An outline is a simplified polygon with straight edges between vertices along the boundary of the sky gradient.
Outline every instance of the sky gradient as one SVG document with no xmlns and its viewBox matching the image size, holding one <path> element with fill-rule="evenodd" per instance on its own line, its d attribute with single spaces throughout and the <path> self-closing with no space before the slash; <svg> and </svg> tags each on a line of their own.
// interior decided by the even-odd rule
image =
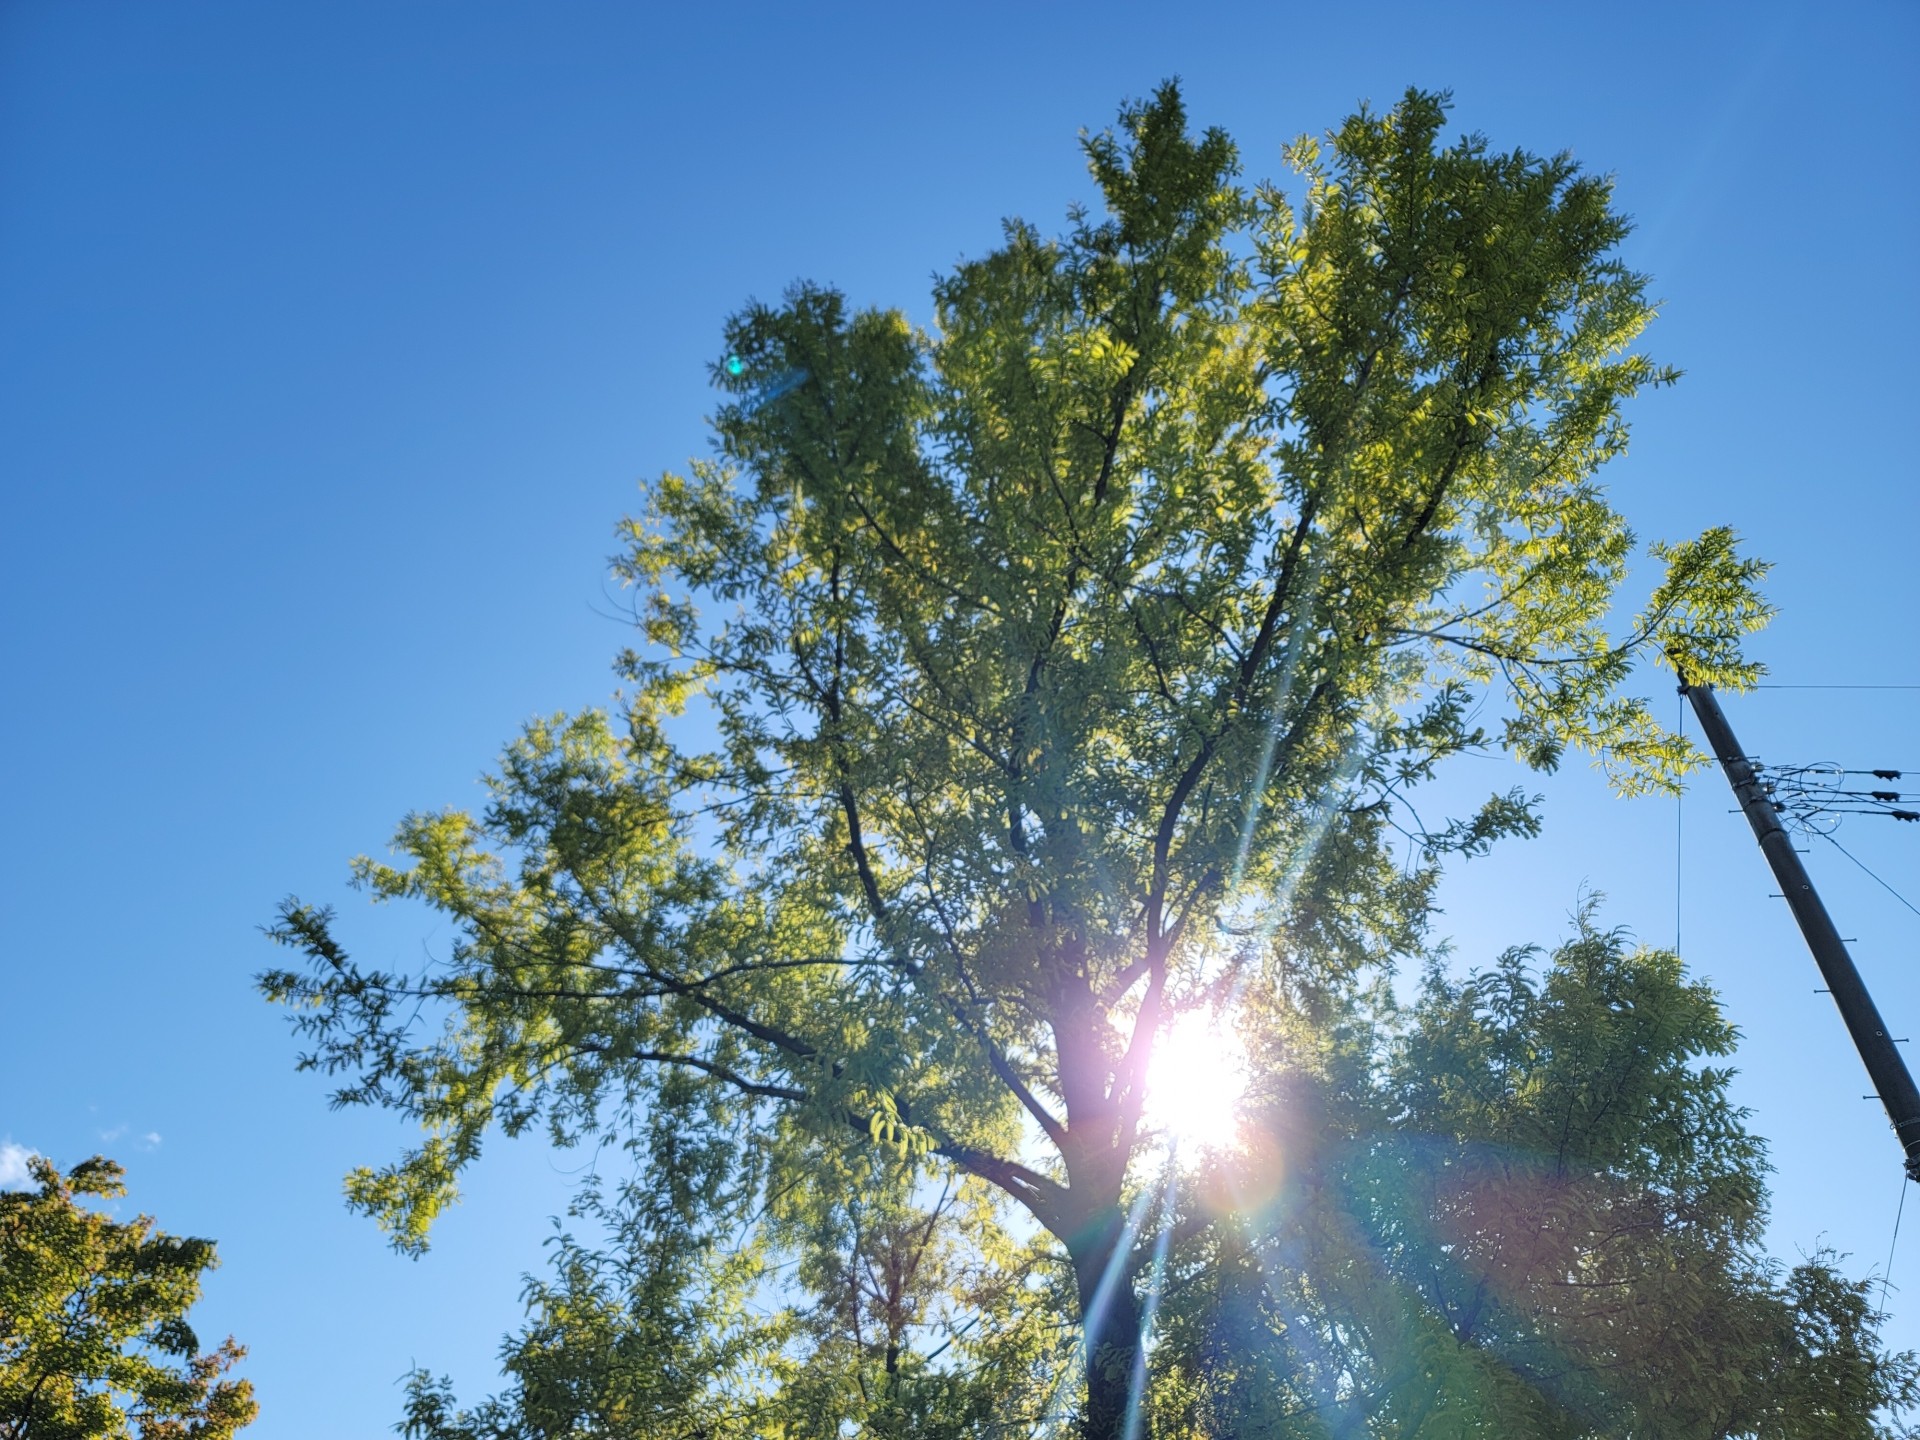
<svg viewBox="0 0 1920 1440">
<path fill-rule="evenodd" d="M 449 938 L 423 911 L 372 911 L 343 884 L 351 855 L 378 852 L 405 811 L 480 803 L 476 778 L 527 717 L 606 701 L 625 634 L 605 564 L 639 481 L 703 454 L 725 316 L 804 277 L 927 323 L 931 275 L 997 244 L 1003 215 L 1055 232 L 1093 189 L 1075 138 L 1178 74 L 1194 125 L 1226 128 L 1247 172 L 1291 190 L 1280 146 L 1415 85 L 1454 91 L 1453 126 L 1611 174 L 1638 228 L 1623 250 L 1665 302 L 1644 349 L 1687 377 L 1631 406 L 1633 451 L 1602 477 L 1645 541 L 1729 523 L 1775 568 L 1766 588 L 1781 617 L 1753 646 L 1774 685 L 1920 685 L 1910 565 L 1920 517 L 1914 450 L 1920 10 L 1911 4 L 1309 7 L 1285 4 L 670 7 L 587 3 L 11 3 L 0 3 L 0 665 L 9 822 L 0 836 L 0 1174 L 26 1148 L 68 1164 L 102 1150 L 128 1165 L 128 1208 L 218 1241 L 224 1261 L 193 1321 L 249 1345 L 263 1440 L 382 1435 L 399 1416 L 399 1376 L 419 1362 L 479 1397 L 582 1157 L 496 1142 L 421 1262 L 399 1259 L 339 1198 L 343 1171 L 392 1156 L 405 1134 L 381 1115 L 329 1113 L 322 1079 L 293 1073 L 294 1041 L 250 977 L 282 958 L 258 933 L 284 894 L 340 906 L 361 960 L 405 965 Z M 1547 833 L 1458 870 L 1439 926 L 1464 961 L 1561 936 L 1583 886 L 1607 893 L 1603 920 L 1683 951 L 1744 1033 L 1735 1092 L 1773 1148 L 1773 1250 L 1789 1262 L 1824 1239 L 1858 1272 L 1884 1265 L 1900 1187 L 1898 1147 L 1718 771 L 1674 801 L 1620 801 L 1578 760 L 1548 782 Z M 1920 690 L 1766 689 L 1725 703 L 1745 747 L 1764 759 L 1920 770 Z M 1895 1033 L 1920 1035 L 1920 915 L 1819 841 L 1807 861 Z M 1920 905 L 1920 827 L 1859 818 L 1835 837 L 1908 900 Z M 1892 1338 L 1920 1347 L 1920 1206 L 1893 1269 Z M 1533 780 L 1506 760 L 1476 760 L 1461 781 L 1479 792 Z M 1640 689 L 1677 708 L 1670 678 L 1647 675 Z"/>
</svg>

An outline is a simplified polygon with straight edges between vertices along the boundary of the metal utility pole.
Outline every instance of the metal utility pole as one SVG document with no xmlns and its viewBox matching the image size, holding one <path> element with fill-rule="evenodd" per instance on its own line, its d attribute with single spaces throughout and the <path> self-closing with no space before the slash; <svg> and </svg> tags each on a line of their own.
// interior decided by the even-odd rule
<svg viewBox="0 0 1920 1440">
<path fill-rule="evenodd" d="M 1920 1092 L 1811 882 L 1775 809 L 1742 751 L 1709 685 L 1688 685 L 1682 675 L 1681 693 L 1687 696 L 1797 920 L 1905 1152 L 1907 1177 L 1920 1182 Z"/>
</svg>

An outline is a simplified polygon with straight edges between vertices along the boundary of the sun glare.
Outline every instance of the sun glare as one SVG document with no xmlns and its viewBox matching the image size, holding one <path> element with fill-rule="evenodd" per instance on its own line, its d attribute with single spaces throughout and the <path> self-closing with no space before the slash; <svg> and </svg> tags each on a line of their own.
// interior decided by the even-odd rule
<svg viewBox="0 0 1920 1440">
<path fill-rule="evenodd" d="M 1237 1106 L 1246 1084 L 1246 1056 L 1233 1029 L 1208 1013 L 1196 1012 L 1181 1016 L 1159 1038 L 1148 1065 L 1145 1114 L 1149 1124 L 1169 1137 L 1184 1160 L 1196 1160 L 1205 1151 L 1225 1147 L 1237 1137 Z"/>
</svg>

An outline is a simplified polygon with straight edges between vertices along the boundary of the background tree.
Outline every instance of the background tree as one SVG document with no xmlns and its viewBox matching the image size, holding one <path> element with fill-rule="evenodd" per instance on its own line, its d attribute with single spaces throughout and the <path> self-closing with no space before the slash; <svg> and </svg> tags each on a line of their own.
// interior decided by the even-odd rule
<svg viewBox="0 0 1920 1440">
<path fill-rule="evenodd" d="M 445 963 L 413 976 L 361 969 L 340 948 L 326 912 L 289 900 L 273 933 L 311 961 L 262 978 L 314 1043 L 302 1063 L 347 1076 L 338 1101 L 389 1105 L 419 1120 L 426 1139 L 398 1163 L 350 1177 L 350 1197 L 415 1249 L 489 1130 L 545 1122 L 560 1142 L 625 1134 L 670 1083 L 696 1085 L 732 1136 L 742 1182 L 825 1218 L 866 1171 L 865 1146 L 994 1187 L 1065 1259 L 1086 1337 L 1084 1433 L 1121 1435 L 1145 1365 L 1137 1279 L 1156 1251 L 1136 1235 L 1148 1060 L 1171 1023 L 1276 984 L 1271 956 L 1332 980 L 1417 949 L 1437 862 L 1538 824 L 1520 788 L 1433 828 L 1414 825 L 1404 797 L 1451 755 L 1501 746 L 1540 770 L 1587 750 L 1625 792 L 1670 787 L 1699 756 L 1624 689 L 1637 663 L 1677 656 L 1691 678 L 1738 688 L 1756 675 L 1737 645 L 1767 614 L 1727 530 L 1653 550 L 1667 571 L 1634 621 L 1608 628 L 1634 539 L 1594 476 L 1625 444 L 1624 401 L 1673 377 L 1629 349 L 1652 313 L 1643 282 L 1613 254 L 1628 225 L 1572 161 L 1440 140 L 1445 97 L 1416 93 L 1288 152 L 1305 185 L 1298 210 L 1270 185 L 1243 192 L 1226 136 L 1190 137 L 1172 85 L 1084 145 L 1109 213 L 1053 242 L 1014 222 L 1001 249 L 938 282 L 933 334 L 808 286 L 730 323 L 718 460 L 653 484 L 617 570 L 634 588 L 645 647 L 623 656 L 624 710 L 539 721 L 508 749 L 487 813 L 411 815 L 396 836 L 407 868 L 362 859 L 355 874 L 378 898 L 416 897 L 451 916 L 458 937 Z M 688 752 L 668 732 L 696 696 L 718 723 L 719 749 Z M 1425 856 L 1403 871 L 1390 844 L 1405 821 Z M 1497 741 L 1468 718 L 1484 697 L 1505 715 Z M 438 1036 L 415 1025 L 424 999 L 448 1022 Z M 1232 943 L 1256 921 L 1275 946 Z"/>
<path fill-rule="evenodd" d="M 766 1242 L 747 1228 L 744 1244 L 731 1244 L 758 1197 L 751 1176 L 733 1163 L 733 1146 L 710 1101 L 679 1075 L 663 1086 L 642 1122 L 646 1173 L 607 1196 L 597 1181 L 588 1185 L 573 1205 L 573 1220 L 588 1228 L 593 1244 L 564 1231 L 552 1241 L 554 1280 L 528 1282 L 525 1297 L 532 1320 L 502 1351 L 511 1389 L 467 1412 L 457 1409 L 449 1382 L 420 1371 L 411 1376 L 405 1434 L 442 1440 L 503 1440 L 596 1433 L 666 1435 L 753 1434 L 763 1406 L 736 1379 L 770 1365 L 793 1327 L 784 1320 L 758 1318 L 750 1309 L 754 1288 L 766 1275 Z"/>
<path fill-rule="evenodd" d="M 1166 1433 L 1257 1438 L 1340 1436 L 1751 1437 L 1850 1440 L 1917 1433 L 1892 1421 L 1920 1400 L 1920 1365 L 1880 1349 L 1868 1281 L 1847 1281 L 1824 1251 L 1788 1271 L 1763 1253 L 1765 1150 L 1726 1095 L 1735 1036 L 1708 987 L 1686 979 L 1677 958 L 1597 928 L 1591 901 L 1546 965 L 1527 947 L 1458 979 L 1432 964 L 1417 1003 L 1401 1014 L 1385 992 L 1333 998 L 1309 983 L 1277 994 L 1261 1024 L 1248 1151 L 1223 1158 L 1188 1187 L 1162 1302 L 1156 1397 Z"/>
<path fill-rule="evenodd" d="M 38 1191 L 0 1192 L 0 1435 L 7 1440 L 221 1440 L 253 1421 L 257 1412 L 249 1381 L 220 1379 L 246 1352 L 230 1338 L 206 1354 L 184 1315 L 199 1298 L 203 1273 L 218 1264 L 213 1241 L 167 1236 L 146 1215 L 122 1225 L 80 1203 L 77 1197 L 114 1198 L 125 1194 L 122 1166 L 98 1156 L 85 1161 L 64 1176 L 49 1161 L 37 1156 L 29 1164 Z"/>
</svg>

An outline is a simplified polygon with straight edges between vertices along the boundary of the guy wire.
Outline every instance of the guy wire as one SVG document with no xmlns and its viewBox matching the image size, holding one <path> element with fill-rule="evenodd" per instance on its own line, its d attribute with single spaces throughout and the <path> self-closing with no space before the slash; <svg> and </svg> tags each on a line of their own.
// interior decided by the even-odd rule
<svg viewBox="0 0 1920 1440">
<path fill-rule="evenodd" d="M 1900 1186 L 1900 1198 L 1886 1266 L 1882 1277 L 1880 1310 L 1883 1316 L 1886 1312 L 1887 1291 L 1903 1212 L 1908 1177 L 1902 1174 Z"/>
<path fill-rule="evenodd" d="M 1829 834 L 1825 832 L 1817 832 L 1858 867 L 1896 898 L 1908 909 L 1920 916 L 1920 908 L 1916 906 L 1890 884 L 1883 879 L 1856 857 Z"/>
<path fill-rule="evenodd" d="M 1683 833 L 1684 779 L 1676 792 L 1675 885 L 1675 939 L 1674 950 L 1676 955 L 1680 954 L 1681 938 Z M 1684 739 L 1687 699 L 1683 690 L 1678 697 L 1678 717 L 1677 734 Z"/>
</svg>

